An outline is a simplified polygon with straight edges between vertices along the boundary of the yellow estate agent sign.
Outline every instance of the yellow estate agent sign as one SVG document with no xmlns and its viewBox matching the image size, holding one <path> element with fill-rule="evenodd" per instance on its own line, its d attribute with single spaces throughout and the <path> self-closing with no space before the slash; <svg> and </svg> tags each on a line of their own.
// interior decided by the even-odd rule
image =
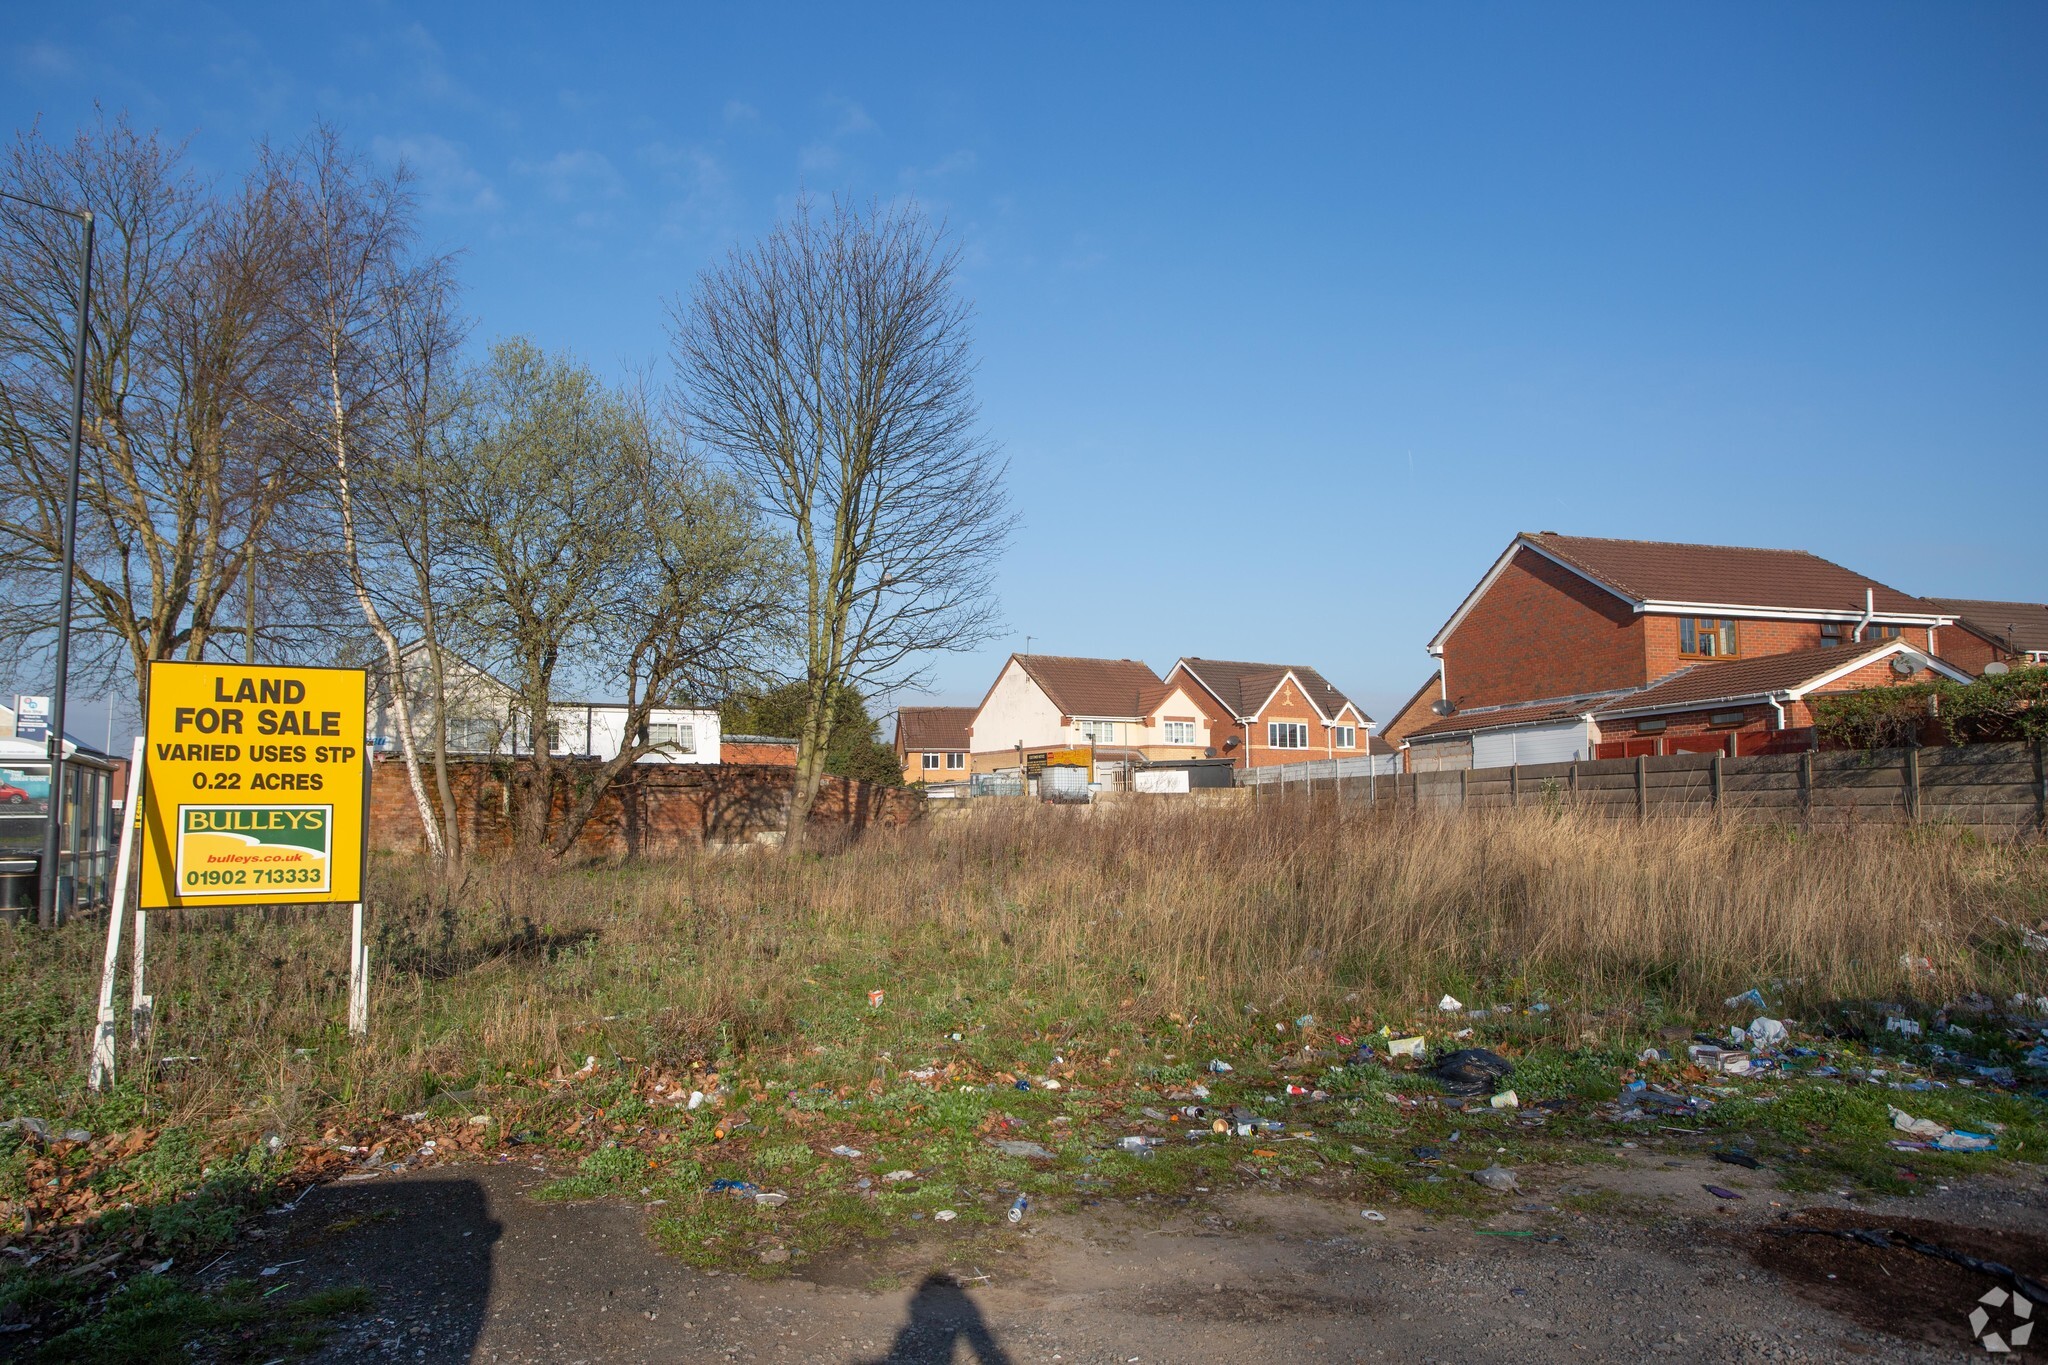
<svg viewBox="0 0 2048 1365">
<path fill-rule="evenodd" d="M 367 676 L 362 670 L 158 662 L 151 664 L 146 739 L 141 907 L 146 909 L 229 904 L 361 901 L 369 771 L 365 743 Z"/>
</svg>

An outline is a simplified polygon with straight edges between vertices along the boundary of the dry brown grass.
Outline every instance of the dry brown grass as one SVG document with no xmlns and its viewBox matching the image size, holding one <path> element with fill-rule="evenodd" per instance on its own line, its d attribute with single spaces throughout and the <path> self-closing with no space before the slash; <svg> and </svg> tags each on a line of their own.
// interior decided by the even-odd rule
<svg viewBox="0 0 2048 1365">
<path fill-rule="evenodd" d="M 155 917 L 151 982 L 159 1004 L 158 1053 L 199 1055 L 199 1063 L 129 1065 L 168 1118 L 216 1117 L 233 1110 L 296 1131 L 335 1108 L 402 1103 L 424 1091 L 578 1064 L 586 1053 L 749 1052 L 861 1027 L 865 990 L 883 985 L 895 999 L 978 1000 L 992 1026 L 1041 1030 L 1062 1019 L 1153 1018 L 1251 1002 L 1325 1014 L 1391 1017 L 1428 1006 L 1445 989 L 1472 1003 L 1544 993 L 1588 1007 L 1656 1001 L 1679 1012 L 1776 978 L 1803 978 L 1795 999 L 2044 991 L 2048 972 L 2000 921 L 2036 923 L 2048 912 L 2048 855 L 2040 845 L 1990 845 L 1953 831 L 1882 829 L 1818 837 L 1700 822 L 1611 823 L 1558 811 L 1442 818 L 1275 804 L 1227 809 L 1136 803 L 1087 811 L 1019 807 L 880 835 L 827 856 L 721 855 L 655 865 L 539 872 L 511 865 L 474 868 L 450 883 L 409 862 L 376 870 L 374 1042 L 352 1049 L 339 1036 L 346 919 L 330 910 Z M 0 930 L 1 1108 L 42 1113 L 76 1103 L 99 940 L 92 925 L 52 934 Z M 1932 974 L 1901 968 L 1902 955 L 1932 959 Z"/>
</svg>

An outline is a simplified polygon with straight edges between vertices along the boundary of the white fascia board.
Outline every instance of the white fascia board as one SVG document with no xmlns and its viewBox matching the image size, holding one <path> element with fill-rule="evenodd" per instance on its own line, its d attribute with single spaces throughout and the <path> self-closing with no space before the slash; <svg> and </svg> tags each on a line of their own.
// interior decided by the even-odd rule
<svg viewBox="0 0 2048 1365">
<path fill-rule="evenodd" d="M 1581 713 L 1562 713 L 1547 718 L 1518 721 L 1489 726 L 1483 723 L 1483 717 L 1468 728 L 1412 737 L 1417 743 L 1426 743 L 1438 740 L 1467 737 L 1480 732 L 1504 732 L 1523 729 L 1548 728 L 1589 722 L 1593 720 L 1593 712 L 1589 710 Z"/>
<path fill-rule="evenodd" d="M 1788 608 L 1726 603 L 1648 600 L 1635 604 L 1637 614 L 1708 615 L 1746 617 L 1757 619 L 1865 622 L 1866 618 L 1860 609 Z M 1955 623 L 1954 616 L 1878 612 L 1867 618 L 1867 624 L 1889 624 L 1938 627 Z"/>
<path fill-rule="evenodd" d="M 1900 640 L 1893 640 L 1880 647 L 1866 652 L 1795 688 L 1785 689 L 1785 696 L 1796 700 L 1862 667 L 1894 655 L 1906 655 L 1916 661 L 1917 666 L 1938 672 L 1957 682 L 1966 683 L 1974 681 L 1968 674 L 1931 655 Z"/>
<path fill-rule="evenodd" d="M 1309 691 L 1289 669 L 1283 672 L 1282 676 L 1251 717 L 1240 718 L 1247 721 L 1255 720 L 1262 715 L 1273 699 L 1288 682 L 1292 681 L 1306 702 L 1326 726 L 1332 722 L 1332 717 L 1324 713 Z"/>
<path fill-rule="evenodd" d="M 1775 700 L 1780 702 L 1796 699 L 1796 694 L 1787 690 L 1777 689 L 1642 707 L 1625 707 L 1603 708 L 1594 720 L 1615 720 L 1698 711 L 1709 711 L 1730 706 Z"/>
<path fill-rule="evenodd" d="M 1517 536 L 1444 625 L 1429 641 L 1429 653 L 1441 657 L 1444 643 L 1474 606 L 1506 570 L 1517 550 L 1524 547 L 1625 603 L 1640 613 L 1644 605 L 1606 582 L 1552 554 L 1524 536 Z"/>
</svg>

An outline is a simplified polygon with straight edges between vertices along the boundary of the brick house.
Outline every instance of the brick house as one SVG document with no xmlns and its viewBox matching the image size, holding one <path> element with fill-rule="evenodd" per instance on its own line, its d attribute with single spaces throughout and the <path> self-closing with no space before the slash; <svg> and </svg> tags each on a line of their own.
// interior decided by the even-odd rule
<svg viewBox="0 0 2048 1365">
<path fill-rule="evenodd" d="M 1441 675 L 1439 671 L 1433 673 L 1378 731 L 1378 736 L 1397 749 L 1414 732 L 1436 721 L 1438 717 L 1431 705 L 1438 700 Z"/>
<path fill-rule="evenodd" d="M 1669 684 L 1710 704 L 1708 675 L 1779 656 L 1900 642 L 1931 666 L 1957 615 L 1807 552 L 1578 537 L 1546 532 L 1518 534 L 1428 645 L 1439 666 L 1425 724 L 1413 700 L 1400 716 L 1411 769 L 1588 759 L 1604 737 L 1600 716 L 1629 719 L 1612 708 L 1623 698 Z M 1757 704 L 1739 727 L 1759 731 L 1785 727 L 1792 715 Z M 1771 674 L 1771 694 L 1810 687 L 1825 665 L 1798 679 Z"/>
<path fill-rule="evenodd" d="M 1229 756 L 1238 768 L 1276 765 L 1314 759 L 1362 757 L 1373 750 L 1369 716 L 1314 669 L 1305 666 L 1205 659 L 1191 656 L 1180 659 L 1167 674 L 1166 684 L 1181 686 L 1199 707 L 1211 751 Z M 1383 740 L 1377 750 L 1391 752 Z"/>
<path fill-rule="evenodd" d="M 902 766 L 904 784 L 966 781 L 969 771 L 970 731 L 976 707 L 952 706 L 948 707 L 903 707 L 897 713 L 894 746 Z"/>
<path fill-rule="evenodd" d="M 1930 599 L 1936 607 L 1955 616 L 1955 626 L 1941 633 L 1941 656 L 1974 675 L 1982 675 L 1986 665 L 1996 662 L 2015 664 L 2048 664 L 2048 604 L 1967 599 Z"/>
<path fill-rule="evenodd" d="M 1095 781 L 1117 786 L 1134 766 L 1154 760 L 1198 758 L 1219 744 L 1191 682 L 1167 683 L 1139 660 L 1012 654 L 974 712 L 969 731 L 969 766 L 973 773 L 1014 773 L 1031 767 L 1034 753 L 1083 751 L 1090 755 Z"/>
<path fill-rule="evenodd" d="M 1807 734 L 1815 720 L 1808 698 L 1913 683 L 1936 677 L 1967 683 L 1971 678 L 1962 668 L 1896 638 L 1825 653 L 1811 650 L 1763 656 L 1712 667 L 1696 665 L 1597 707 L 1590 717 L 1600 733 L 1592 757 L 1611 758 L 1690 752 L 1719 752 L 1735 755 L 1808 747 Z"/>
</svg>

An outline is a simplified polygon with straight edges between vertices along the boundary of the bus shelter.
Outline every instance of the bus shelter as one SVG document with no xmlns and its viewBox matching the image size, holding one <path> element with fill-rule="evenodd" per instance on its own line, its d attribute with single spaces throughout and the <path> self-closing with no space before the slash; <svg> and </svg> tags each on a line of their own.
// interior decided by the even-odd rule
<svg viewBox="0 0 2048 1365">
<path fill-rule="evenodd" d="M 116 763 L 105 755 L 67 740 L 63 770 L 61 845 L 58 858 L 58 911 L 60 918 L 75 909 L 104 906 L 108 899 L 119 832 L 114 803 L 122 794 L 116 787 Z M 36 918 L 47 821 L 51 809 L 50 767 L 44 742 L 0 737 L 0 922 Z"/>
</svg>

